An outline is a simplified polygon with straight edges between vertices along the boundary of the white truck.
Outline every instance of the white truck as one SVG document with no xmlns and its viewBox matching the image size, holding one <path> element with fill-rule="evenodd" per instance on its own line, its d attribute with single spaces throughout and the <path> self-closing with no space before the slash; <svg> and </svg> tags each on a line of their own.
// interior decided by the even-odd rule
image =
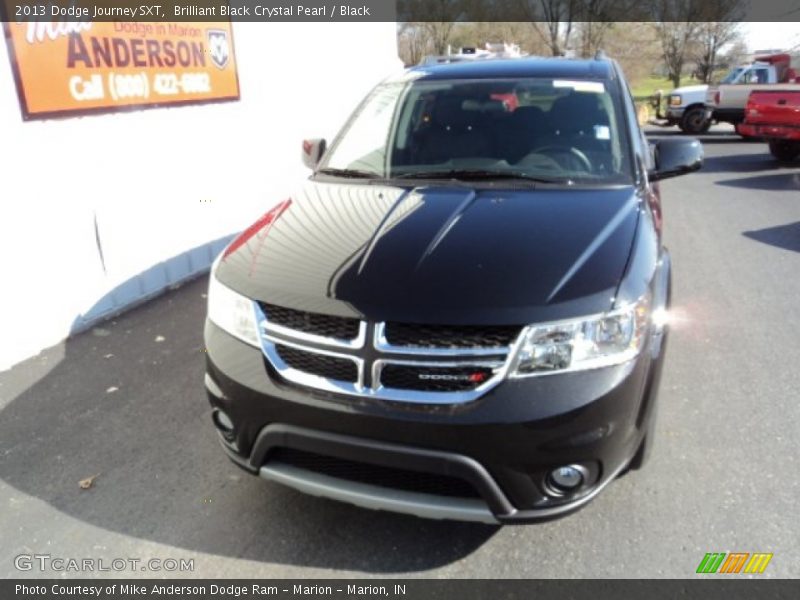
<svg viewBox="0 0 800 600">
<path fill-rule="evenodd" d="M 676 125 L 685 133 L 694 135 L 706 132 L 712 123 L 706 116 L 705 102 L 708 85 L 703 84 L 676 88 L 666 96 L 666 108 L 662 113 L 663 95 L 659 92 L 652 98 L 651 102 L 656 109 L 658 118 L 666 120 L 665 126 L 672 126 Z"/>
</svg>

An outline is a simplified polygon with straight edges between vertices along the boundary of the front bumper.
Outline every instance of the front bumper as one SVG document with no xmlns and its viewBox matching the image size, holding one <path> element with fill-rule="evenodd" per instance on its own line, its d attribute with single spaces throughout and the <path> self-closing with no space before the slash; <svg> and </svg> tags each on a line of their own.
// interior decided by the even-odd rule
<svg viewBox="0 0 800 600">
<path fill-rule="evenodd" d="M 668 107 L 666 111 L 666 118 L 670 120 L 680 121 L 685 111 L 685 107 L 681 106 L 675 107 Z"/>
<path fill-rule="evenodd" d="M 285 383 L 273 372 L 259 349 L 244 344 L 207 321 L 205 333 L 207 352 L 206 388 L 213 411 L 225 411 L 234 428 L 220 438 L 229 457 L 244 469 L 312 494 L 334 498 L 362 506 L 431 517 L 490 522 L 517 522 L 548 518 L 569 512 L 586 504 L 624 469 L 639 447 L 651 419 L 661 364 L 661 343 L 653 337 L 635 361 L 617 367 L 559 375 L 505 381 L 479 399 L 463 405 L 418 405 L 343 396 Z M 333 477 L 322 471 L 301 469 L 280 459 L 280 452 L 286 448 L 368 465 L 460 479 L 477 491 L 475 497 L 441 497 L 417 490 L 389 489 L 363 481 Z M 573 494 L 555 495 L 545 480 L 553 468 L 574 463 L 586 468 L 587 480 Z"/>
<path fill-rule="evenodd" d="M 778 139 L 800 141 L 800 125 L 777 125 L 755 124 L 745 122 L 739 126 L 738 132 L 743 136 L 770 139 Z"/>
</svg>

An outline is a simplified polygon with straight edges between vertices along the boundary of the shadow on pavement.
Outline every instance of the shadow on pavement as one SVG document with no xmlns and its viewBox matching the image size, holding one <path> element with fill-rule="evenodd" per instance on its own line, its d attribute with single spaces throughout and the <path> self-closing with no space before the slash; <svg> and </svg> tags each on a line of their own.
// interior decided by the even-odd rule
<svg viewBox="0 0 800 600">
<path fill-rule="evenodd" d="M 772 191 L 800 190 L 800 171 L 791 171 L 768 175 L 730 179 L 716 182 L 719 185 L 746 189 Z"/>
<path fill-rule="evenodd" d="M 751 239 L 777 247 L 797 252 L 800 252 L 800 221 L 794 223 L 757 230 L 743 232 L 743 235 Z"/>
<path fill-rule="evenodd" d="M 732 173 L 748 173 L 779 170 L 781 166 L 778 162 L 774 160 L 770 154 L 766 150 L 763 152 L 735 155 L 715 156 L 707 156 L 704 160 L 702 171 L 707 172 Z"/>
<path fill-rule="evenodd" d="M 213 431 L 203 385 L 204 364 L 202 330 L 205 308 L 206 276 L 66 341 L 62 360 L 53 349 L 0 375 L 2 390 L 14 389 L 14 381 L 36 381 L 8 402 L 0 414 L 0 478 L 19 491 L 42 500 L 60 512 L 102 529 L 189 550 L 259 561 L 333 569 L 394 573 L 431 569 L 456 561 L 476 550 L 496 532 L 498 527 L 450 522 L 439 522 L 364 510 L 326 500 L 310 497 L 245 474 L 225 459 Z M 79 480 L 98 474 L 91 489 L 79 490 Z M 5 540 L 22 546 L 25 540 Z"/>
</svg>

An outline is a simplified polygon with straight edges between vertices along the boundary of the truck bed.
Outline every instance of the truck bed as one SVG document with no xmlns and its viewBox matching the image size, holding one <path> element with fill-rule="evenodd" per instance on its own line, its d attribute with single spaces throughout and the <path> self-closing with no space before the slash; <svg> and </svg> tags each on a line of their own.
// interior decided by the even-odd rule
<svg viewBox="0 0 800 600">
<path fill-rule="evenodd" d="M 783 139 L 800 140 L 800 86 L 794 85 L 770 90 L 756 90 L 750 94 L 745 112 L 745 120 L 741 128 L 741 133 L 745 135 L 770 139 Z"/>
</svg>

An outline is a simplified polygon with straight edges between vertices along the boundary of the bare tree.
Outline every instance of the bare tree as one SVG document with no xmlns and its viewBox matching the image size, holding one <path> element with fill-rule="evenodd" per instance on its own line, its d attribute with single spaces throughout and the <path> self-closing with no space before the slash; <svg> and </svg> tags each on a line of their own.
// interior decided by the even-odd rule
<svg viewBox="0 0 800 600">
<path fill-rule="evenodd" d="M 451 41 L 455 23 L 463 18 L 466 10 L 470 9 L 473 5 L 467 0 L 405 0 L 402 5 L 402 14 L 410 22 L 414 22 L 421 29 L 426 41 L 426 46 L 430 45 L 434 53 L 444 54 Z"/>
<path fill-rule="evenodd" d="M 655 0 L 652 5 L 656 28 L 668 77 L 675 87 L 679 87 L 690 44 L 697 30 L 700 13 L 700 7 L 702 0 Z"/>
<path fill-rule="evenodd" d="M 686 58 L 688 46 L 697 26 L 694 21 L 686 21 L 678 22 L 669 21 L 656 23 L 656 27 L 662 50 L 662 54 L 668 77 L 671 81 L 674 87 L 679 87 Z"/>
<path fill-rule="evenodd" d="M 603 49 L 620 64 L 629 82 L 636 83 L 650 76 L 663 62 L 663 58 L 659 44 L 654 42 L 657 38 L 654 23 L 645 21 L 639 22 L 624 22 L 616 23 L 608 31 L 603 43 Z"/>
<path fill-rule="evenodd" d="M 545 41 L 554 56 L 565 55 L 570 49 L 570 39 L 574 24 L 573 20 L 576 15 L 577 0 L 540 0 L 545 20 L 543 24 L 546 35 Z M 536 31 L 541 31 L 538 27 Z"/>
<path fill-rule="evenodd" d="M 614 27 L 614 22 L 602 21 L 585 20 L 577 24 L 577 35 L 579 42 L 579 55 L 584 58 L 593 56 L 598 51 L 604 48 L 604 44 L 607 32 Z"/>
<path fill-rule="evenodd" d="M 739 24 L 735 22 L 718 21 L 720 22 L 705 22 L 700 24 L 697 34 L 697 51 L 695 57 L 698 78 L 705 83 L 710 83 L 719 63 L 720 50 L 725 46 L 735 41 L 740 37 Z"/>
<path fill-rule="evenodd" d="M 590 57 L 603 48 L 606 34 L 613 26 L 615 18 L 614 9 L 614 0 L 579 0 L 578 13 L 581 20 L 577 27 L 579 40 L 580 56 L 585 57 Z"/>
<path fill-rule="evenodd" d="M 418 22 L 405 22 L 398 25 L 398 50 L 400 57 L 404 64 L 409 66 L 419 64 L 426 53 L 426 49 L 428 40 L 424 34 L 422 24 Z"/>
<path fill-rule="evenodd" d="M 570 48 L 570 43 L 576 19 L 579 0 L 520 0 L 523 17 L 530 23 L 535 33 L 544 43 L 553 56 L 561 56 L 567 53 Z"/>
<path fill-rule="evenodd" d="M 619 32 L 632 25 L 631 21 L 636 19 L 642 12 L 642 0 L 578 0 L 574 11 L 576 17 L 581 21 L 577 25 L 577 35 L 579 42 L 579 52 L 582 57 L 591 57 L 606 46 L 607 33 L 616 27 Z M 641 20 L 647 20 L 643 16 Z"/>
<path fill-rule="evenodd" d="M 425 32 L 427 38 L 432 47 L 435 54 L 445 54 L 450 43 L 455 23 L 452 21 L 443 21 L 441 22 L 427 22 L 420 24 Z"/>
<path fill-rule="evenodd" d="M 725 52 L 718 57 L 718 66 L 724 68 L 732 68 L 744 62 L 749 53 L 749 49 L 747 44 L 743 38 L 739 37 L 727 48 Z"/>
<path fill-rule="evenodd" d="M 646 20 L 640 7 L 641 0 L 520 0 L 522 8 L 521 13 L 531 24 L 536 35 L 544 42 L 551 54 L 558 56 L 573 52 L 585 57 L 595 54 L 604 44 L 606 34 L 618 21 L 629 21 L 635 13 L 637 19 Z"/>
<path fill-rule="evenodd" d="M 675 86 L 679 86 L 684 66 L 688 58 L 695 53 L 694 59 L 705 55 L 702 75 L 707 79 L 712 75 L 720 48 L 735 38 L 731 37 L 726 41 L 719 41 L 731 35 L 735 28 L 732 23 L 740 18 L 743 11 L 743 0 L 653 0 L 654 18 L 668 76 Z M 699 53 L 692 51 L 692 46 L 701 48 Z"/>
<path fill-rule="evenodd" d="M 695 40 L 696 49 L 693 56 L 697 66 L 698 78 L 707 83 L 711 81 L 713 74 L 717 67 L 720 50 L 738 39 L 740 35 L 737 21 L 741 18 L 743 10 L 741 0 L 706 0 L 702 6 L 700 16 L 702 20 L 697 29 Z"/>
</svg>

